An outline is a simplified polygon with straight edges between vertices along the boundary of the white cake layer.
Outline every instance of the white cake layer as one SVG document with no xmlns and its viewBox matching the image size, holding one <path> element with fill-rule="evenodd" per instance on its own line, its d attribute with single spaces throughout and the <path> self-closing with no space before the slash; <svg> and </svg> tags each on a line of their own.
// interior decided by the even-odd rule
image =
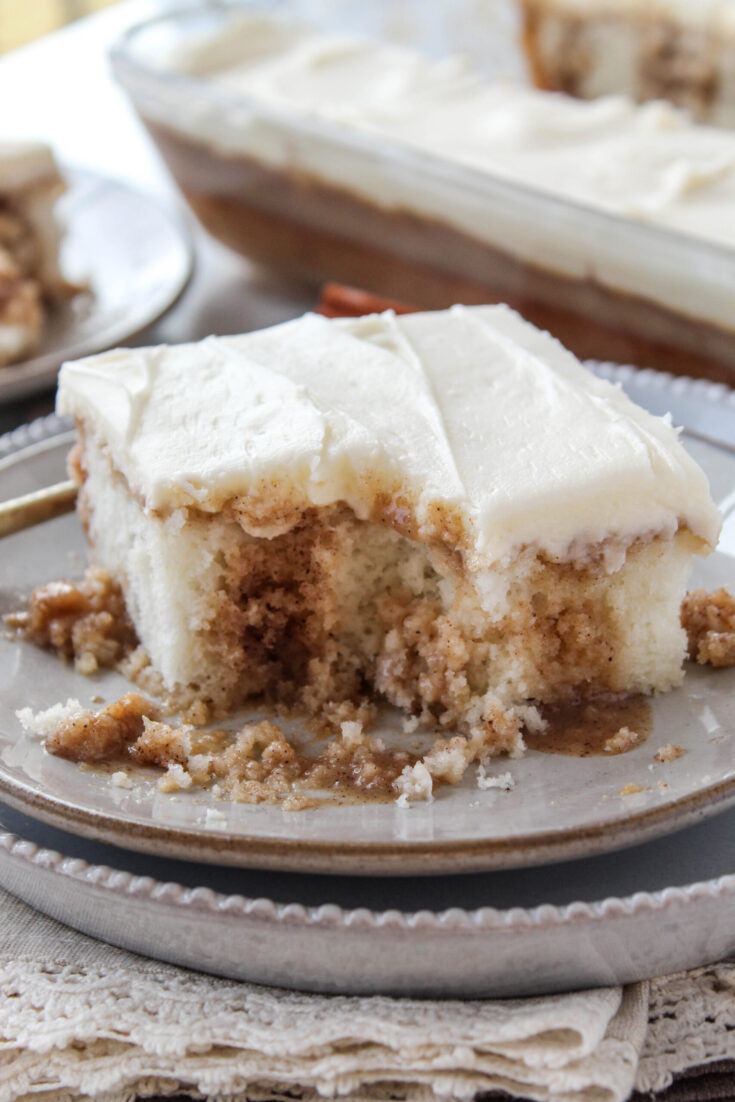
<svg viewBox="0 0 735 1102">
<path fill-rule="evenodd" d="M 235 496 L 305 506 L 346 502 L 360 518 L 369 516 L 380 493 L 405 494 L 420 525 L 432 525 L 439 504 L 459 518 L 468 570 L 511 559 L 526 545 L 563 559 L 584 560 L 592 546 L 605 541 L 611 569 L 633 539 L 672 534 L 683 525 L 708 546 L 716 544 L 720 522 L 703 473 L 686 453 L 670 423 L 635 407 L 620 389 L 595 378 L 559 343 L 504 306 L 457 308 L 396 318 L 392 313 L 336 322 L 312 315 L 256 333 L 181 346 L 113 351 L 62 367 L 57 409 L 77 416 L 108 449 L 112 462 L 148 509 L 169 510 L 189 504 L 213 512 Z"/>
<path fill-rule="evenodd" d="M 122 583 L 137 634 L 169 691 L 196 685 L 201 696 L 231 704 L 263 689 L 233 658 L 242 643 L 229 630 L 221 599 L 226 568 L 253 540 L 238 524 L 219 515 L 174 513 L 165 518 L 143 511 L 111 468 L 104 448 L 90 441 L 84 454 L 88 475 L 84 488 L 91 558 Z M 489 568 L 458 584 L 458 578 L 441 574 L 442 564 L 430 550 L 369 522 L 358 532 L 350 553 L 335 559 L 328 578 L 337 595 L 340 620 L 331 626 L 346 656 L 359 655 L 368 666 L 378 656 L 374 687 L 397 705 L 410 708 L 416 687 L 405 686 L 406 700 L 397 689 L 377 609 L 382 597 L 407 586 L 415 600 L 436 600 L 469 645 L 481 648 L 472 662 L 475 695 L 464 718 L 478 724 L 498 698 L 507 707 L 547 698 L 557 685 L 548 681 L 544 655 L 521 630 L 504 629 L 504 618 L 540 592 L 554 596 L 554 578 L 547 579 L 532 556 L 526 555 L 503 567 Z M 600 626 L 613 651 L 600 673 L 616 691 L 638 692 L 665 691 L 682 682 L 686 640 L 678 615 L 693 558 L 685 535 L 655 541 L 634 550 L 611 571 L 574 594 L 580 608 L 593 599 L 601 614 Z"/>
</svg>

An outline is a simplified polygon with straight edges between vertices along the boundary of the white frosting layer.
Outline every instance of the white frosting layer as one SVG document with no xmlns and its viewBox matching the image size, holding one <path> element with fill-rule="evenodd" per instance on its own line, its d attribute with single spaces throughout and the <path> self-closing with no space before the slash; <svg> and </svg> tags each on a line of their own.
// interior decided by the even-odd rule
<svg viewBox="0 0 735 1102">
<path fill-rule="evenodd" d="M 389 314 L 333 322 L 314 315 L 255 333 L 179 346 L 114 351 L 63 366 L 57 408 L 81 419 L 108 446 L 113 462 L 149 509 L 166 510 L 187 504 L 215 510 L 233 496 L 265 493 L 277 501 L 288 495 L 300 506 L 347 502 L 359 516 L 368 516 L 377 491 L 398 487 L 413 501 L 419 522 L 429 520 L 437 503 L 458 509 L 468 533 L 471 569 L 508 559 L 522 545 L 535 545 L 556 556 L 579 558 L 587 545 L 615 535 L 626 541 L 658 532 L 672 534 L 681 522 L 712 546 L 718 537 L 719 515 L 710 498 L 704 474 L 686 454 L 670 424 L 639 409 L 620 390 L 592 376 L 559 343 L 504 306 L 457 308 L 400 317 Z"/>
<path fill-rule="evenodd" d="M 23 191 L 49 179 L 55 182 L 59 177 L 58 171 L 51 148 L 42 142 L 0 141 L 0 194 L 5 194 Z"/>
<path fill-rule="evenodd" d="M 726 273 L 712 259 L 671 253 L 666 240 L 641 240 L 640 223 L 682 232 L 704 241 L 735 247 L 735 134 L 691 124 L 684 114 L 661 102 L 639 107 L 621 96 L 586 102 L 514 85 L 488 83 L 458 58 L 437 62 L 406 49 L 337 34 L 319 34 L 271 19 L 234 16 L 222 34 L 192 43 L 164 64 L 198 79 L 187 85 L 159 82 L 154 96 L 143 89 L 143 113 L 228 155 L 247 155 L 270 167 L 305 173 L 384 208 L 405 210 L 449 224 L 524 261 L 578 278 L 593 278 L 612 289 L 632 293 L 689 316 L 732 330 L 735 256 L 723 257 Z M 629 220 L 628 227 L 601 218 L 592 226 L 568 205 L 552 211 L 535 197 L 507 187 L 507 180 Z M 431 161 L 407 162 L 400 150 L 432 154 Z M 226 177 L 220 174 L 212 185 L 227 192 Z"/>
</svg>

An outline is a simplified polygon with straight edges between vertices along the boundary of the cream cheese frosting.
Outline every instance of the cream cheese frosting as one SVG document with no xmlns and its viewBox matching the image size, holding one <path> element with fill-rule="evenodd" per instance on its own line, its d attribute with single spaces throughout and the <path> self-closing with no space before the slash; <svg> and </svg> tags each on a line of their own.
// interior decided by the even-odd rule
<svg viewBox="0 0 735 1102">
<path fill-rule="evenodd" d="M 436 62 L 411 50 L 345 35 L 315 33 L 263 19 L 234 20 L 225 37 L 205 42 L 178 61 L 188 71 L 208 78 L 224 90 L 389 137 L 445 158 L 603 209 L 735 245 L 735 135 L 691 123 L 685 114 L 662 102 L 641 106 L 620 95 L 589 103 L 512 84 L 487 82 L 459 57 Z M 249 146 L 252 135 L 242 126 L 242 141 Z"/>
<path fill-rule="evenodd" d="M 660 533 L 671 536 L 682 523 L 710 547 L 716 543 L 720 522 L 702 471 L 683 449 L 671 424 L 636 407 L 619 389 L 594 377 L 556 341 L 504 306 L 454 307 L 450 310 L 397 317 L 392 313 L 332 322 L 313 315 L 244 336 L 209 338 L 198 344 L 114 351 L 63 365 L 57 409 L 77 417 L 109 448 L 110 458 L 147 509 L 164 512 L 188 505 L 213 512 L 234 497 L 264 494 L 303 506 L 346 502 L 360 517 L 368 516 L 380 491 L 406 495 L 420 524 L 430 519 L 437 504 L 458 511 L 466 532 L 466 564 L 473 570 L 507 560 L 528 544 L 559 558 L 578 558 L 588 546 L 612 537 L 625 541 Z"/>
<path fill-rule="evenodd" d="M 693 124 L 685 114 L 660 101 L 639 107 L 622 95 L 586 102 L 517 85 L 489 82 L 459 57 L 436 61 L 406 48 L 339 33 L 321 33 L 270 17 L 231 15 L 220 33 L 188 40 L 168 57 L 157 56 L 155 66 L 178 76 L 176 82 L 158 81 L 154 95 L 146 81 L 141 88 L 144 115 L 229 157 L 247 156 L 270 168 L 308 176 L 385 209 L 403 211 L 441 222 L 530 264 L 649 300 L 676 312 L 732 331 L 735 273 L 735 134 Z M 728 248 L 697 255 L 697 243 Z M 642 227 L 678 232 L 646 237 Z M 219 173 L 215 187 L 227 193 L 226 174 Z M 198 184 L 206 191 L 206 175 L 197 167 Z"/>
</svg>

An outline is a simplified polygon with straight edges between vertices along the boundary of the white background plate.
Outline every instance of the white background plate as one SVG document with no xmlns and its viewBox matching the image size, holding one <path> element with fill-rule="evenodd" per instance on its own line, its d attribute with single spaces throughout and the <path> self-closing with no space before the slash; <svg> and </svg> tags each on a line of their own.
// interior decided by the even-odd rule
<svg viewBox="0 0 735 1102">
<path fill-rule="evenodd" d="M 176 300 L 185 287 L 193 267 L 193 251 L 182 221 L 164 209 L 156 200 L 116 181 L 77 169 L 66 171 L 70 189 L 58 202 L 59 215 L 67 228 L 62 248 L 62 269 L 70 280 L 88 284 L 91 291 L 78 294 L 69 304 L 52 309 L 37 355 L 23 363 L 0 368 L 0 404 L 53 386 L 61 362 L 118 345 L 136 335 L 162 315 Z"/>
<path fill-rule="evenodd" d="M 128 686 L 112 673 L 92 679 L 79 677 L 53 657 L 27 645 L 2 639 L 0 643 L 0 790 L 5 800 L 58 827 L 148 852 L 227 864 L 309 871 L 399 874 L 453 872 L 535 864 L 606 851 L 677 829 L 735 803 L 735 670 L 689 669 L 684 687 L 654 701 L 654 731 L 649 741 L 621 757 L 580 759 L 529 752 L 520 762 L 497 761 L 498 773 L 510 768 L 517 784 L 513 792 L 477 790 L 472 770 L 460 787 L 443 789 L 433 803 L 402 809 L 392 805 L 343 806 L 288 814 L 275 807 L 228 804 L 202 792 L 162 795 L 147 778 L 131 791 L 111 787 L 107 776 L 79 772 L 73 764 L 48 756 L 37 741 L 23 736 L 14 709 L 29 705 L 38 710 L 73 695 L 88 704 L 98 693 L 111 700 Z M 34 584 L 64 575 L 79 576 L 84 564 L 83 542 L 76 518 L 69 516 L 4 540 L 0 600 L 3 612 L 16 605 Z M 720 551 L 697 566 L 696 583 L 712 588 L 735 580 L 734 456 L 698 441 L 687 444 L 709 474 L 714 495 L 728 512 Z M 67 441 L 48 441 L 0 464 L 0 496 L 7 497 L 50 483 L 62 475 Z M 672 741 L 688 750 L 680 760 L 662 766 L 653 760 L 656 748 Z M 641 784 L 646 791 L 623 798 L 618 793 L 627 784 Z"/>
</svg>

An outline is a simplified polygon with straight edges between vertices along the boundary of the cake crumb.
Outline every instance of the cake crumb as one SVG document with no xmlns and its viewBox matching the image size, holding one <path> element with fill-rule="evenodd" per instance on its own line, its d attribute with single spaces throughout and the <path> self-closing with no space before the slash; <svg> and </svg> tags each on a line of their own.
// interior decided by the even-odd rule
<svg viewBox="0 0 735 1102">
<path fill-rule="evenodd" d="M 641 740 L 641 736 L 639 732 L 632 730 L 628 726 L 624 726 L 619 729 L 617 733 L 606 740 L 604 744 L 604 749 L 605 753 L 614 754 L 621 754 L 630 750 L 638 744 Z"/>
<path fill-rule="evenodd" d="M 156 716 L 159 710 L 152 702 L 135 693 L 128 693 L 96 713 L 82 709 L 66 708 L 66 715 L 55 717 L 55 721 L 50 727 L 47 717 L 44 722 L 46 736 L 44 745 L 48 752 L 75 762 L 109 762 L 124 756 L 143 732 L 145 721 Z"/>
<path fill-rule="evenodd" d="M 362 743 L 363 739 L 363 727 L 362 723 L 355 721 L 343 721 L 340 726 L 341 737 L 344 744 L 348 749 L 353 749 Z M 381 749 L 383 745 L 381 740 Z"/>
<path fill-rule="evenodd" d="M 666 763 L 674 761 L 681 757 L 686 753 L 685 749 L 677 745 L 669 743 L 663 746 L 658 749 L 655 755 L 655 760 L 662 763 Z"/>
<path fill-rule="evenodd" d="M 412 802 L 425 800 L 430 802 L 433 797 L 433 780 L 431 774 L 423 762 L 419 761 L 412 765 L 407 765 L 394 783 L 394 788 L 399 794 L 395 802 L 399 807 L 406 807 Z"/>
<path fill-rule="evenodd" d="M 318 806 L 318 801 L 301 793 L 292 793 L 283 800 L 281 807 L 284 812 L 291 812 L 304 810 Z"/>
<path fill-rule="evenodd" d="M 120 770 L 115 772 L 111 775 L 110 782 L 113 787 L 128 789 L 132 788 L 133 783 L 128 773 L 122 770 Z"/>
<path fill-rule="evenodd" d="M 36 588 L 29 599 L 26 611 L 6 616 L 6 623 L 36 645 L 54 650 L 68 660 L 74 660 L 76 671 L 88 675 L 102 667 L 111 668 L 136 644 L 135 632 L 127 611 L 121 589 L 103 569 L 90 566 L 81 582 L 60 581 L 47 583 Z"/>
<path fill-rule="evenodd" d="M 504 791 L 511 791 L 515 786 L 515 780 L 509 771 L 498 775 L 487 775 L 486 770 L 487 763 L 482 761 L 478 764 L 477 775 L 477 787 L 481 790 L 500 789 Z"/>
<path fill-rule="evenodd" d="M 703 589 L 694 590 L 686 595 L 681 608 L 681 622 L 687 634 L 690 657 L 699 663 L 721 668 L 735 665 L 735 597 L 723 588 L 710 592 Z"/>
<path fill-rule="evenodd" d="M 664 781 L 660 780 L 657 783 L 657 787 L 662 791 L 667 791 L 670 787 L 668 783 Z"/>
<path fill-rule="evenodd" d="M 625 797 L 643 792 L 648 790 L 646 787 L 639 784 L 629 783 L 622 787 L 619 793 L 620 797 Z"/>
<path fill-rule="evenodd" d="M 175 762 L 168 765 L 166 773 L 161 776 L 157 783 L 158 790 L 162 792 L 168 793 L 177 791 L 191 787 L 193 782 L 191 775 L 187 772 L 181 764 Z"/>
<path fill-rule="evenodd" d="M 84 709 L 80 701 L 75 698 L 70 698 L 64 703 L 58 702 L 47 709 L 34 713 L 29 706 L 16 711 L 16 715 L 25 731 L 36 736 L 44 738 L 50 735 L 62 724 L 74 719 L 84 713 Z"/>
<path fill-rule="evenodd" d="M 424 756 L 423 764 L 433 779 L 437 779 L 450 784 L 457 784 L 462 778 L 471 760 L 472 748 L 468 740 L 458 736 L 445 740 L 437 740 L 429 753 Z"/>
<path fill-rule="evenodd" d="M 403 733 L 408 735 L 416 732 L 420 725 L 420 717 L 416 715 L 405 717 L 403 717 L 401 721 L 402 729 Z"/>
<path fill-rule="evenodd" d="M 227 819 L 226 815 L 220 810 L 217 808 L 207 808 L 205 814 L 205 822 L 207 826 L 221 829 L 226 825 Z"/>
<path fill-rule="evenodd" d="M 205 701 L 197 698 L 182 711 L 181 716 L 183 722 L 194 727 L 202 726 L 209 722 L 210 718 L 210 709 Z"/>
<path fill-rule="evenodd" d="M 85 676 L 90 676 L 97 671 L 99 667 L 97 659 L 95 655 L 92 651 L 84 651 L 76 657 L 74 661 L 74 667 L 76 672 Z"/>
</svg>

